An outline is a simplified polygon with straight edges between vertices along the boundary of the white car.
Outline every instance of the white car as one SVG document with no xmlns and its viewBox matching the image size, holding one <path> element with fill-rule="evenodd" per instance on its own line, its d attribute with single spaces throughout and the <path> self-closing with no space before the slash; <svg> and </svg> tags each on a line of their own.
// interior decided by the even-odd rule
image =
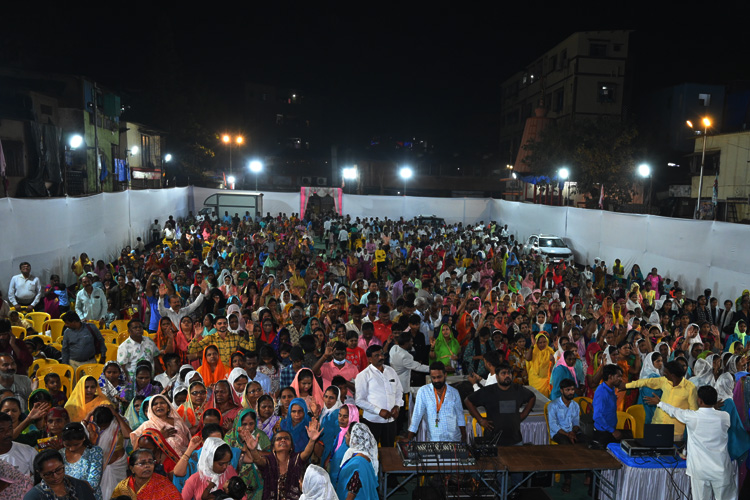
<svg viewBox="0 0 750 500">
<path fill-rule="evenodd" d="M 536 253 L 545 256 L 553 262 L 564 262 L 568 265 L 574 265 L 574 259 L 573 252 L 561 238 L 555 235 L 537 234 L 533 234 L 528 237 L 522 248 L 522 253 L 527 254 Z"/>
</svg>

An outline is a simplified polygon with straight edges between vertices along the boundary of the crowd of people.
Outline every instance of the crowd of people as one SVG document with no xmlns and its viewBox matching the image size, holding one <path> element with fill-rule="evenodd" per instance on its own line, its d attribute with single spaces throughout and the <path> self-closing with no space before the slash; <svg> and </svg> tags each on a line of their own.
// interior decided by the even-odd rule
<svg viewBox="0 0 750 500">
<path fill-rule="evenodd" d="M 81 254 L 69 266 L 75 282 L 67 286 L 54 274 L 45 286 L 24 261 L 0 309 L 0 499 L 222 500 L 373 499 L 378 498 L 378 449 L 422 434 L 432 441 L 467 441 L 464 408 L 502 445 L 523 444 L 520 427 L 539 395 L 549 398 L 549 433 L 557 444 L 619 441 L 628 434 L 617 426 L 617 412 L 643 404 L 646 423 L 672 423 L 676 443 L 687 438 L 688 469 L 694 490 L 736 496 L 737 481 L 724 461 L 736 460 L 742 485 L 747 469 L 750 432 L 747 326 L 750 319 L 750 291 L 739 297 L 718 297 L 709 290 L 694 298 L 654 268 L 644 275 L 637 264 L 627 271 L 617 259 L 610 270 L 600 258 L 575 268 L 523 250 L 509 226 L 497 223 L 424 225 L 417 221 L 310 214 L 257 217 L 226 214 L 153 223 L 149 245 L 139 239 L 111 263 Z M 39 334 L 22 314 L 40 310 L 65 322 L 60 350 L 35 336 L 25 341 L 11 327 L 23 326 L 27 336 Z M 30 369 L 37 358 L 55 359 L 74 368 L 99 362 L 102 375 L 64 381 L 57 372 L 38 377 Z M 575 397 L 589 397 L 593 436 L 582 432 L 581 411 Z M 706 449 L 697 420 L 712 417 L 712 445 Z M 100 331 L 113 328 L 128 336 L 114 347 Z M 696 466 L 701 453 L 723 467 Z M 448 384 L 450 375 L 463 375 L 465 383 Z M 571 476 L 565 475 L 562 488 L 569 492 Z"/>
</svg>

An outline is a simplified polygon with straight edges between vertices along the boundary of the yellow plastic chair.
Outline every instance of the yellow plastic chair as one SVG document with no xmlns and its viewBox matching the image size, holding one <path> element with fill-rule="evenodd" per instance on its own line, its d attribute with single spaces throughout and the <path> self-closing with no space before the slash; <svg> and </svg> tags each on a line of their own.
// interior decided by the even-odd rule
<svg viewBox="0 0 750 500">
<path fill-rule="evenodd" d="M 476 419 L 472 418 L 472 428 L 474 437 L 477 437 L 481 435 L 480 431 L 481 427 L 481 426 L 478 425 L 478 421 Z M 487 418 L 487 415 L 485 411 L 484 413 L 480 413 L 480 414 L 483 418 Z"/>
<path fill-rule="evenodd" d="M 48 336 L 44 335 L 31 335 L 26 337 L 25 337 L 24 341 L 25 340 L 36 338 L 40 338 L 45 344 L 50 344 L 52 343 L 52 339 Z"/>
<path fill-rule="evenodd" d="M 88 375 L 93 376 L 97 380 L 102 373 L 104 368 L 104 364 L 86 364 L 79 366 L 76 370 L 75 378 L 77 383 L 83 376 Z"/>
<path fill-rule="evenodd" d="M 29 377 L 32 377 L 34 373 L 35 373 L 41 368 L 47 366 L 59 364 L 58 360 L 51 359 L 47 359 L 41 358 L 34 361 L 28 371 Z"/>
<path fill-rule="evenodd" d="M 124 319 L 125 320 L 122 319 L 118 320 L 114 320 L 110 325 L 110 329 L 117 331 L 118 335 L 124 332 L 127 333 L 127 325 L 130 320 Z"/>
<path fill-rule="evenodd" d="M 42 332 L 46 332 L 49 331 L 49 335 L 54 343 L 62 336 L 65 325 L 64 321 L 60 319 L 52 319 L 44 322 Z"/>
<path fill-rule="evenodd" d="M 24 339 L 26 336 L 26 330 L 24 327 L 20 326 L 12 326 L 12 334 L 18 339 Z"/>
<path fill-rule="evenodd" d="M 118 346 L 122 344 L 123 342 L 129 338 L 129 333 L 126 331 L 119 334 L 118 335 L 117 340 L 117 344 Z"/>
<path fill-rule="evenodd" d="M 43 332 L 44 322 L 51 320 L 51 316 L 45 312 L 32 312 L 25 315 L 25 319 L 31 322 L 35 331 L 39 332 Z"/>
<path fill-rule="evenodd" d="M 635 435 L 636 424 L 636 420 L 633 416 L 626 412 L 617 411 L 617 418 L 618 420 L 616 429 L 621 430 L 630 430 Z"/>
<path fill-rule="evenodd" d="M 51 343 L 49 344 L 52 348 L 53 347 L 59 351 L 62 352 L 62 345 L 59 343 Z"/>
<path fill-rule="evenodd" d="M 550 431 L 548 415 L 548 408 L 549 404 L 553 401 L 547 401 L 549 402 L 545 403 L 544 410 L 544 414 L 548 436 L 549 444 L 552 445 L 558 445 L 558 443 L 553 440 Z"/>
<path fill-rule="evenodd" d="M 118 347 L 117 345 L 107 345 L 107 351 L 105 357 L 105 361 L 117 361 L 117 357 Z"/>
<path fill-rule="evenodd" d="M 69 398 L 72 392 L 74 373 L 72 366 L 65 364 L 54 364 L 41 367 L 37 372 L 37 377 L 39 380 L 39 388 L 46 388 L 44 381 L 44 376 L 49 373 L 54 373 L 58 374 L 61 380 L 64 393 Z"/>
<path fill-rule="evenodd" d="M 104 339 L 108 349 L 112 346 L 117 346 L 118 344 L 118 335 L 115 331 L 110 333 L 102 333 L 102 335 Z"/>
<path fill-rule="evenodd" d="M 580 411 L 581 415 L 589 414 L 593 415 L 593 399 L 586 397 L 580 397 L 573 399 L 578 403 L 580 407 Z"/>
<path fill-rule="evenodd" d="M 645 413 L 645 409 L 643 405 L 634 405 L 629 407 L 626 412 L 632 416 L 635 420 L 635 427 L 633 432 L 634 438 L 638 439 L 642 439 L 644 435 L 646 414 Z"/>
</svg>

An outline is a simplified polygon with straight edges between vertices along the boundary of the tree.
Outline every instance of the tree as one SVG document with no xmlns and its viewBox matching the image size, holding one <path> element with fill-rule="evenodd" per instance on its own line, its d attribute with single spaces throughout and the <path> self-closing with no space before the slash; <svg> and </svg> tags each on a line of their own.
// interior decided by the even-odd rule
<svg viewBox="0 0 750 500">
<path fill-rule="evenodd" d="M 574 122 L 554 123 L 544 129 L 537 139 L 523 146 L 531 153 L 523 160 L 535 174 L 554 177 L 559 169 L 564 166 L 570 169 L 570 180 L 575 182 L 579 192 L 588 194 L 590 199 L 598 199 L 598 194 L 603 183 L 605 196 L 619 204 L 630 203 L 634 191 L 635 179 L 636 147 L 635 143 L 638 133 L 634 125 L 623 121 L 616 117 L 601 117 L 593 119 L 579 119 Z"/>
</svg>

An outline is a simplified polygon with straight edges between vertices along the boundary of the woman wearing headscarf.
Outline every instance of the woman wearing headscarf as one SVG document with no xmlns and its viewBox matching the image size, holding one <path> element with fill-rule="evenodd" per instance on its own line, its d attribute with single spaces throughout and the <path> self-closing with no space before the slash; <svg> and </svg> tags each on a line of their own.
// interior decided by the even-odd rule
<svg viewBox="0 0 750 500">
<path fill-rule="evenodd" d="M 733 393 L 733 398 L 742 426 L 746 433 L 750 434 L 750 375 L 744 375 L 736 382 Z M 746 478 L 748 470 L 750 467 L 750 457 L 743 463 L 738 461 L 739 490 L 743 491 L 743 484 Z"/>
<path fill-rule="evenodd" d="M 247 446 L 241 434 L 248 432 L 257 440 L 256 449 L 263 452 L 269 451 L 271 444 L 268 436 L 257 427 L 257 417 L 255 411 L 251 409 L 243 409 L 235 420 L 232 430 L 226 434 L 224 441 L 232 447 L 242 450 Z M 250 464 L 240 463 L 237 473 L 243 481 L 254 493 L 248 500 L 260 500 L 262 496 L 263 483 L 260 473 L 254 464 Z"/>
<path fill-rule="evenodd" d="M 638 264 L 633 264 L 630 272 L 628 276 L 628 286 L 632 288 L 632 284 L 635 283 L 639 285 L 643 284 L 643 277 L 642 273 Z"/>
<path fill-rule="evenodd" d="M 237 473 L 231 464 L 232 458 L 232 452 L 231 447 L 218 437 L 207 437 L 205 441 L 198 462 L 198 473 L 191 475 L 185 484 L 181 493 L 183 500 L 201 500 L 204 490 L 208 488 L 209 483 L 213 483 L 212 491 L 223 487 L 232 477 L 236 477 Z"/>
<path fill-rule="evenodd" d="M 730 417 L 730 427 L 728 433 L 728 452 L 732 460 L 737 460 L 738 470 L 740 477 L 740 489 L 747 470 L 748 451 L 750 451 L 750 435 L 746 429 L 737 407 L 733 398 L 733 391 L 736 385 L 734 376 L 728 373 L 724 373 L 719 377 L 714 386 L 717 391 L 718 401 L 722 402 L 721 411 L 727 412 Z M 747 413 L 746 409 L 743 410 Z"/>
<path fill-rule="evenodd" d="M 346 404 L 339 409 L 338 418 L 339 429 L 336 435 L 330 457 L 322 456 L 320 462 L 324 464 L 329 460 L 328 468 L 332 482 L 336 488 L 336 486 L 341 468 L 341 464 L 344 456 L 349 447 L 346 441 L 346 436 L 353 424 L 359 422 L 359 410 L 354 404 Z"/>
<path fill-rule="evenodd" d="M 657 378 L 662 376 L 661 371 L 662 371 L 663 361 L 662 355 L 658 352 L 647 353 L 644 359 L 642 368 L 639 379 L 652 378 Z M 656 406 L 646 403 L 644 398 L 658 396 L 660 399 L 663 391 L 659 389 L 654 389 L 644 386 L 639 389 L 639 393 L 637 403 L 643 405 L 645 413 L 645 423 L 650 424 L 654 414 Z"/>
<path fill-rule="evenodd" d="M 336 385 L 332 385 L 326 389 L 323 394 L 323 399 L 324 403 L 319 418 L 322 423 L 325 417 L 339 409 L 343 404 L 340 395 L 340 390 Z"/>
<path fill-rule="evenodd" d="M 550 392 L 549 384 L 550 380 L 551 368 L 554 362 L 554 351 L 549 347 L 547 336 L 543 333 L 538 333 L 535 338 L 534 345 L 526 351 L 526 365 L 529 378 L 529 384 L 542 394 L 549 398 Z"/>
<path fill-rule="evenodd" d="M 237 367 L 232 369 L 227 378 L 228 383 L 232 389 L 232 394 L 235 404 L 241 405 L 243 394 L 249 381 L 249 377 L 246 371 L 241 368 Z"/>
<path fill-rule="evenodd" d="M 458 341 L 454 336 L 450 325 L 443 323 L 440 327 L 440 331 L 435 342 L 434 349 L 430 349 L 430 359 L 443 362 L 447 370 L 451 372 L 455 370 L 455 364 L 460 353 L 461 347 Z"/>
<path fill-rule="evenodd" d="M 102 392 L 96 379 L 90 375 L 86 375 L 80 379 L 73 390 L 69 399 L 64 408 L 68 411 L 71 422 L 79 422 L 83 420 L 98 406 L 111 404 L 109 400 Z"/>
<path fill-rule="evenodd" d="M 281 430 L 289 432 L 292 438 L 295 449 L 304 449 L 307 445 L 307 435 L 306 428 L 311 421 L 311 417 L 308 413 L 308 407 L 306 401 L 301 398 L 295 398 L 290 402 L 288 414 L 281 422 L 280 426 Z"/>
<path fill-rule="evenodd" d="M 347 440 L 349 448 L 344 455 L 336 489 L 338 497 L 346 499 L 350 493 L 354 493 L 354 498 L 361 500 L 378 500 L 378 472 L 379 468 L 377 442 L 366 425 L 356 422 L 350 429 L 347 436 Z"/>
<path fill-rule="evenodd" d="M 297 372 L 291 385 L 295 392 L 298 398 L 304 399 L 309 410 L 316 416 L 324 406 L 323 392 L 316 381 L 312 370 L 306 368 L 302 368 Z"/>
<path fill-rule="evenodd" d="M 132 443 L 133 447 L 137 449 L 150 449 L 154 455 L 156 463 L 155 466 L 157 472 L 166 476 L 172 474 L 179 459 L 178 453 L 171 447 L 162 433 L 156 429 L 151 428 L 145 430 L 139 438 L 138 443 Z"/>
<path fill-rule="evenodd" d="M 147 420 L 146 413 L 148 405 L 148 401 L 152 398 L 145 398 L 141 396 L 133 398 L 127 408 L 124 415 L 127 422 L 131 429 L 135 429 Z"/>
<path fill-rule="evenodd" d="M 212 344 L 205 347 L 203 353 L 203 358 L 201 366 L 196 371 L 201 377 L 207 387 L 212 387 L 220 380 L 226 380 L 227 376 L 229 373 L 225 366 L 224 366 L 220 356 L 218 347 Z"/>
<path fill-rule="evenodd" d="M 142 424 L 135 430 L 131 434 L 131 443 L 137 443 L 140 436 L 148 429 L 155 429 L 161 432 L 166 438 L 167 443 L 181 455 L 186 449 L 190 438 L 190 433 L 189 429 L 167 398 L 162 395 L 156 395 L 149 401 L 147 421 Z"/>
<path fill-rule="evenodd" d="M 725 347 L 724 352 L 729 352 L 730 347 L 732 347 L 735 342 L 740 342 L 743 348 L 747 345 L 747 326 L 744 320 L 739 320 L 735 325 L 734 332 L 732 335 L 728 336 L 725 342 Z"/>
<path fill-rule="evenodd" d="M 302 485 L 302 494 L 299 500 L 338 500 L 335 490 L 328 474 L 324 469 L 316 465 L 309 465 L 306 470 Z"/>
<path fill-rule="evenodd" d="M 206 406 L 207 396 L 207 389 L 201 380 L 194 380 L 189 383 L 188 390 L 188 395 L 186 400 L 177 410 L 178 413 L 190 428 L 191 434 L 194 434 L 197 429 Z"/>
</svg>

